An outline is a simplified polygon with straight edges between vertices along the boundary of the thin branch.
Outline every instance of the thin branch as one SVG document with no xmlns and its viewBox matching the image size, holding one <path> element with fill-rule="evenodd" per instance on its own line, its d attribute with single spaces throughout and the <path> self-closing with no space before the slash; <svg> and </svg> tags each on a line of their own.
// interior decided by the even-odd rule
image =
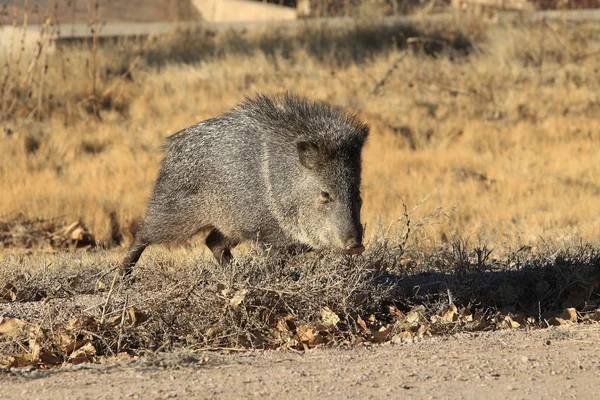
<svg viewBox="0 0 600 400">
<path fill-rule="evenodd" d="M 398 66 L 402 60 L 406 57 L 407 53 L 405 50 L 391 65 L 381 78 L 377 81 L 370 91 L 370 94 L 373 94 L 379 90 L 379 88 L 383 86 L 389 77 Z"/>
<path fill-rule="evenodd" d="M 102 311 L 102 313 L 100 321 L 100 325 L 103 325 L 106 317 L 107 309 L 109 303 L 112 297 L 113 292 L 117 279 L 120 275 L 120 270 L 116 270 L 105 302 Z"/>
</svg>

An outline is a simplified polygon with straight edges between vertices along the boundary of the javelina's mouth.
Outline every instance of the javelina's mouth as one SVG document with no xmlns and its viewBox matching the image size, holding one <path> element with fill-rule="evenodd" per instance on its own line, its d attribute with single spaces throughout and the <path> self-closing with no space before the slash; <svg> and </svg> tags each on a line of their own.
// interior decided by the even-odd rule
<svg viewBox="0 0 600 400">
<path fill-rule="evenodd" d="M 359 243 L 356 243 L 352 245 L 345 248 L 344 252 L 349 255 L 361 254 L 365 249 L 364 245 L 363 245 Z"/>
</svg>

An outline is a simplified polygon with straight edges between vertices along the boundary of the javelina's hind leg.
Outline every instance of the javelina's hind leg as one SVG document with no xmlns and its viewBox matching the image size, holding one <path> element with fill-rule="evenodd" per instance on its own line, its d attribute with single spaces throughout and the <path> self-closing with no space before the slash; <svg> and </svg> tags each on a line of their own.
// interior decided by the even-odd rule
<svg viewBox="0 0 600 400">
<path fill-rule="evenodd" d="M 231 249 L 237 245 L 237 241 L 231 239 L 224 236 L 220 231 L 215 228 L 210 232 L 205 241 L 206 245 L 211 251 L 216 259 L 221 265 L 225 265 L 229 263 L 233 258 L 231 253 Z"/>
<path fill-rule="evenodd" d="M 130 248 L 128 253 L 126 257 L 123 261 L 121 267 L 124 277 L 128 277 L 131 273 L 135 265 L 139 259 L 145 248 L 149 245 L 146 241 L 136 238 Z"/>
</svg>

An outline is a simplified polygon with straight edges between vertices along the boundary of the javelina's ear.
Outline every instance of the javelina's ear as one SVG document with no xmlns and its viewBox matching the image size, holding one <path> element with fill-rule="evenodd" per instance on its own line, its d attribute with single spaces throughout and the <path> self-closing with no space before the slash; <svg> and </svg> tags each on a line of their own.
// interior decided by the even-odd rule
<svg viewBox="0 0 600 400">
<path fill-rule="evenodd" d="M 313 169 L 317 166 L 319 159 L 319 151 L 318 147 L 314 144 L 306 141 L 302 141 L 297 143 L 297 148 L 299 156 L 300 161 L 303 166 L 309 169 Z"/>
</svg>

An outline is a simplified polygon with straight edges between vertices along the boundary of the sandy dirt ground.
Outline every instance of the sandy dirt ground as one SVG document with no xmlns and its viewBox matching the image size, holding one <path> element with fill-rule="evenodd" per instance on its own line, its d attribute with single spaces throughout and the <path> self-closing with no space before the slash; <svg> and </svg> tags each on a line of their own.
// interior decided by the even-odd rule
<svg viewBox="0 0 600 400">
<path fill-rule="evenodd" d="M 344 349 L 315 349 L 302 354 L 285 351 L 254 352 L 231 355 L 212 353 L 183 353 L 162 355 L 99 365 L 76 366 L 70 370 L 37 371 L 4 373 L 0 375 L 0 386 L 3 399 L 99 399 L 126 398 L 160 399 L 173 398 L 349 398 L 486 399 L 600 399 L 600 326 L 580 326 L 531 331 L 501 331 L 428 338 L 415 343 L 392 344 Z"/>
</svg>

